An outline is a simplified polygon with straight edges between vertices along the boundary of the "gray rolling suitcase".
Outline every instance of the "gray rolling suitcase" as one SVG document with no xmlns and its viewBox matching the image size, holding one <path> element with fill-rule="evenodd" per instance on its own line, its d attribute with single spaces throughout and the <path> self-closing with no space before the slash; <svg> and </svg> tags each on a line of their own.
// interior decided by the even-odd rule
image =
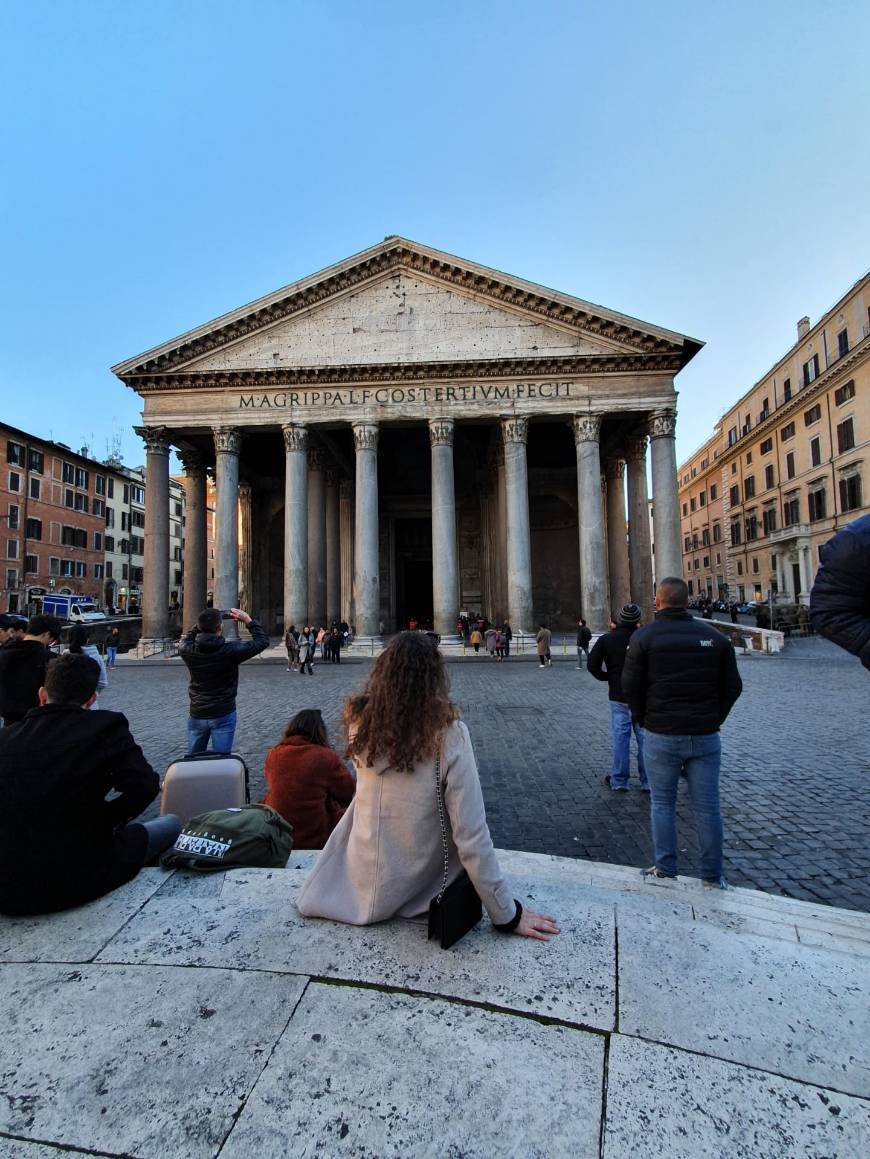
<svg viewBox="0 0 870 1159">
<path fill-rule="evenodd" d="M 249 803 L 249 774 L 245 762 L 238 754 L 206 752 L 199 754 L 190 754 L 172 763 L 167 770 L 163 783 L 160 812 L 176 814 L 184 825 L 194 815 L 219 809 L 240 807 Z"/>
</svg>

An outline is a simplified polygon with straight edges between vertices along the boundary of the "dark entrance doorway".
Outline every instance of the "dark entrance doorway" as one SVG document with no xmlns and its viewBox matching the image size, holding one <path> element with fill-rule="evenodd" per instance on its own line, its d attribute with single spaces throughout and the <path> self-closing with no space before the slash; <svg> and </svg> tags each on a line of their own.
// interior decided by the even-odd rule
<svg viewBox="0 0 870 1159">
<path fill-rule="evenodd" d="M 396 590 L 396 630 L 406 629 L 413 618 L 422 626 L 431 627 L 433 615 L 432 569 L 432 535 L 431 518 L 396 518 L 394 528 Z"/>
</svg>

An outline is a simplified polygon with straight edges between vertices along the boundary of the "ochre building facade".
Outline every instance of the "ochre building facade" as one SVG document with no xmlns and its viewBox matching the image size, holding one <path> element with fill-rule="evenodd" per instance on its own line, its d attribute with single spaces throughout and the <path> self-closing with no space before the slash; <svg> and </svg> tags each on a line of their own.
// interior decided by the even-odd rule
<svg viewBox="0 0 870 1159">
<path fill-rule="evenodd" d="M 514 631 L 531 632 L 539 621 L 566 628 L 582 614 L 595 629 L 605 628 L 614 608 L 632 597 L 652 612 L 647 457 L 651 458 L 659 574 L 681 571 L 675 452 L 675 376 L 701 345 L 695 340 L 394 236 L 385 242 L 112 368 L 144 400 L 142 434 L 147 450 L 144 635 L 155 639 L 165 635 L 167 524 L 168 449 L 177 447 L 185 470 L 184 606 L 198 610 L 206 601 L 205 479 L 212 470 L 216 481 L 214 603 L 222 608 L 240 603 L 271 629 L 346 619 L 363 638 L 398 629 L 414 618 L 449 636 L 461 611 L 510 620 Z"/>
</svg>

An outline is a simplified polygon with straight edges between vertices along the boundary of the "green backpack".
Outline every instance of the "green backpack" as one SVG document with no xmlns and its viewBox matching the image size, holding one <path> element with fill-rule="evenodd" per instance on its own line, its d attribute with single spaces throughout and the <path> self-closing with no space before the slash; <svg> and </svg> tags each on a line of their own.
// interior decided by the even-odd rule
<svg viewBox="0 0 870 1159">
<path fill-rule="evenodd" d="M 160 857 L 162 868 L 210 871 L 249 867 L 282 868 L 286 866 L 293 845 L 292 828 L 277 811 L 266 805 L 253 804 L 242 807 L 210 811 L 191 818 L 184 827 L 174 846 Z"/>
</svg>

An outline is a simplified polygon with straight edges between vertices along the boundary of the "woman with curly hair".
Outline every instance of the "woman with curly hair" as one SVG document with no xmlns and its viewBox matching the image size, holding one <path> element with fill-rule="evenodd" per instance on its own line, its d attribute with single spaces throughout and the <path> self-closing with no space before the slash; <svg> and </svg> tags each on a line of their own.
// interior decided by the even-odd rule
<svg viewBox="0 0 870 1159">
<path fill-rule="evenodd" d="M 394 917 L 413 918 L 425 914 L 443 879 L 444 862 L 435 783 L 436 756 L 440 756 L 448 850 L 448 883 L 466 870 L 497 930 L 543 940 L 560 931 L 554 919 L 525 910 L 511 895 L 496 858 L 487 824 L 478 773 L 469 733 L 450 700 L 448 680 L 442 656 L 426 634 L 406 632 L 395 637 L 376 660 L 364 691 L 347 699 L 344 717 L 348 735 L 348 752 L 357 767 L 357 792 L 298 894 L 297 903 L 300 913 L 364 926 Z"/>
</svg>

